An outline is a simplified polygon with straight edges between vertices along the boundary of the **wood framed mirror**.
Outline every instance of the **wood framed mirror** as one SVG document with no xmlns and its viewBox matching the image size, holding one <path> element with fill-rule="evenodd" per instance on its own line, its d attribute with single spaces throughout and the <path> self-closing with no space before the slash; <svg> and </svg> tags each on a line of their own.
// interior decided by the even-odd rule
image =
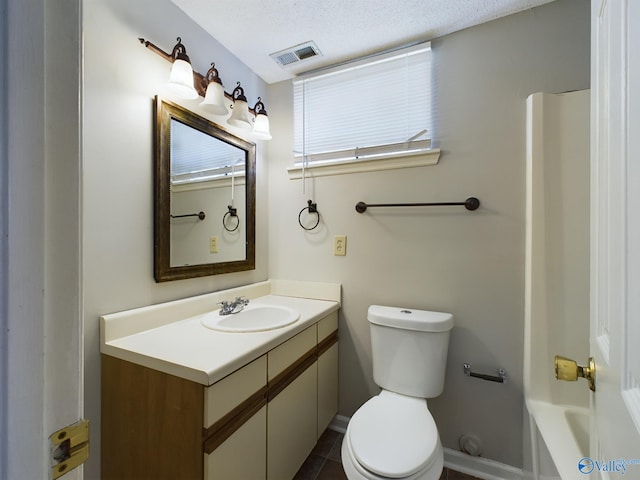
<svg viewBox="0 0 640 480">
<path fill-rule="evenodd" d="M 161 282 L 249 270 L 255 269 L 255 216 L 256 150 L 255 144 L 237 137 L 216 124 L 175 103 L 156 97 L 154 103 L 155 121 L 154 125 L 155 189 L 154 258 L 154 275 L 156 282 Z"/>
</svg>

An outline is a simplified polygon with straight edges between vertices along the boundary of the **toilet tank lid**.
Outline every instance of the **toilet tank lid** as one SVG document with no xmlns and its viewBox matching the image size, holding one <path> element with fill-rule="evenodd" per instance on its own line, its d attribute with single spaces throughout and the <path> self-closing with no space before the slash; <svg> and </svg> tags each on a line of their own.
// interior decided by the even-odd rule
<svg viewBox="0 0 640 480">
<path fill-rule="evenodd" d="M 368 308 L 368 318 L 369 322 L 374 324 L 410 330 L 432 332 L 442 332 L 450 330 L 453 326 L 453 316 L 449 313 L 387 306 L 373 305 Z"/>
</svg>

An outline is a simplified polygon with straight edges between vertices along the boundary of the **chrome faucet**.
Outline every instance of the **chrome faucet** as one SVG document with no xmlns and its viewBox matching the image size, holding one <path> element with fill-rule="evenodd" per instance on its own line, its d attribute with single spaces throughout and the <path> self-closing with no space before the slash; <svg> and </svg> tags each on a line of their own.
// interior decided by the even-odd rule
<svg viewBox="0 0 640 480">
<path fill-rule="evenodd" d="M 239 313 L 243 310 L 245 306 L 249 304 L 249 300 L 245 297 L 237 297 L 232 301 L 222 301 L 217 304 L 221 306 L 219 313 L 219 315 L 227 315 Z"/>
</svg>

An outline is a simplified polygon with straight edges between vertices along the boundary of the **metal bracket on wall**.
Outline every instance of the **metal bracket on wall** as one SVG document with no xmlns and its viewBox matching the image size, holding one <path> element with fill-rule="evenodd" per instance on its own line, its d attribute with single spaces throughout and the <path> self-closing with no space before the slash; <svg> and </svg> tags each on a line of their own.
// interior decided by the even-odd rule
<svg viewBox="0 0 640 480">
<path fill-rule="evenodd" d="M 497 369 L 498 376 L 491 375 L 472 372 L 471 369 L 471 365 L 467 363 L 463 363 L 463 368 L 464 374 L 468 376 L 499 383 L 506 383 L 506 371 L 502 368 Z"/>
</svg>

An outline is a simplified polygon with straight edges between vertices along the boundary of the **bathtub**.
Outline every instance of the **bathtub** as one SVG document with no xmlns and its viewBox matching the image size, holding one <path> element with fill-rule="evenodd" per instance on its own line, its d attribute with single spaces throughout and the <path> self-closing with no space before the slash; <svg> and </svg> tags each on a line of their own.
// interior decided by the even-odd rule
<svg viewBox="0 0 640 480">
<path fill-rule="evenodd" d="M 524 452 L 526 458 L 530 456 L 534 480 L 558 478 L 564 480 L 585 479 L 577 467 L 579 460 L 589 455 L 589 411 L 590 393 L 585 382 L 558 382 L 554 376 L 554 358 L 556 354 L 571 357 L 583 365 L 589 354 L 589 90 L 560 94 L 536 93 L 527 98 L 527 159 L 525 308 L 524 395 L 530 430 L 530 452 Z M 548 469 L 542 462 L 546 455 L 547 449 L 555 469 Z"/>
<path fill-rule="evenodd" d="M 533 474 L 535 480 L 540 480 L 553 478 L 553 474 L 549 475 L 549 466 L 543 465 L 543 456 L 540 451 L 542 440 L 552 460 L 554 469 L 562 480 L 584 479 L 586 477 L 578 471 L 577 464 L 581 458 L 589 456 L 589 409 L 570 405 L 555 405 L 549 402 L 530 400 L 526 402 L 530 422 Z"/>
</svg>

